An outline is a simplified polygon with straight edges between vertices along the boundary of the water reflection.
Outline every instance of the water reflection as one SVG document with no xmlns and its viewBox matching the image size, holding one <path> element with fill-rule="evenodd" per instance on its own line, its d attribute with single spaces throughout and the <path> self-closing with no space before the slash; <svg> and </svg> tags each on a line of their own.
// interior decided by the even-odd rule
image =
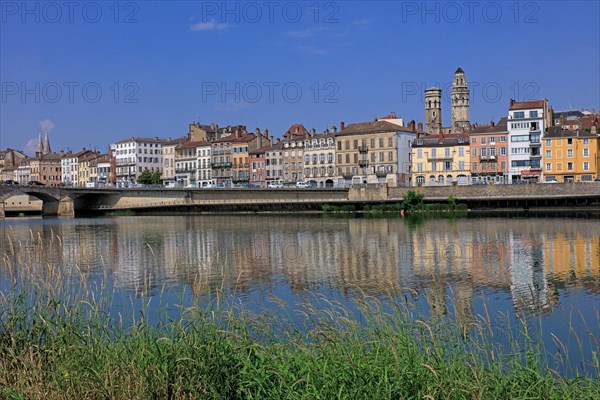
<svg viewBox="0 0 600 400">
<path fill-rule="evenodd" d="M 76 266 L 83 271 L 100 274 L 108 271 L 116 288 L 123 291 L 135 291 L 143 287 L 155 292 L 164 286 L 191 285 L 198 295 L 215 287 L 234 288 L 241 297 L 252 291 L 270 293 L 274 287 L 292 292 L 330 290 L 346 293 L 353 288 L 359 288 L 369 294 L 381 295 L 394 286 L 429 290 L 433 312 L 447 313 L 446 288 L 450 287 L 466 315 L 471 307 L 473 293 L 482 290 L 509 294 L 514 306 L 525 306 L 538 310 L 550 309 L 559 302 L 558 289 L 568 292 L 573 288 L 580 288 L 597 300 L 600 274 L 600 224 L 595 220 L 545 219 L 494 219 L 428 220 L 410 229 L 402 219 L 347 219 L 247 216 L 175 216 L 171 217 L 128 217 L 76 220 L 7 220 L 2 223 L 2 253 L 10 255 L 16 247 L 29 253 L 31 263 L 42 266 L 49 263 Z"/>
</svg>

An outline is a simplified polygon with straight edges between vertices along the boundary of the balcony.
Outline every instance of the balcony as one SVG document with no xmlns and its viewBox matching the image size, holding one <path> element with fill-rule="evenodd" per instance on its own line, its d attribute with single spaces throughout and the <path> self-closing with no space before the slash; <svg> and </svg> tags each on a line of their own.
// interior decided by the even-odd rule
<svg viewBox="0 0 600 400">
<path fill-rule="evenodd" d="M 215 169 L 216 168 L 231 168 L 232 164 L 231 162 L 215 162 L 211 163 L 211 168 Z"/>
<path fill-rule="evenodd" d="M 388 173 L 387 171 L 383 170 L 376 170 L 375 173 L 376 176 L 379 177 L 385 177 Z"/>
<path fill-rule="evenodd" d="M 433 162 L 440 161 L 450 161 L 453 159 L 451 155 L 447 156 L 435 155 L 437 156 L 429 156 L 428 154 L 427 159 L 427 160 L 431 162 L 432 160 Z"/>
<path fill-rule="evenodd" d="M 368 161 L 366 160 L 359 160 L 358 163 L 359 166 L 362 167 L 367 167 L 368 165 Z"/>
<path fill-rule="evenodd" d="M 176 169 L 175 172 L 178 173 L 187 173 L 194 172 L 197 170 L 190 168 L 184 168 L 180 169 Z"/>
<path fill-rule="evenodd" d="M 366 146 L 360 146 L 358 147 L 359 153 L 367 153 L 368 151 L 368 147 Z"/>
<path fill-rule="evenodd" d="M 489 155 L 483 156 L 484 155 L 480 156 L 480 160 L 483 161 L 496 161 L 496 156 L 494 155 Z"/>
</svg>

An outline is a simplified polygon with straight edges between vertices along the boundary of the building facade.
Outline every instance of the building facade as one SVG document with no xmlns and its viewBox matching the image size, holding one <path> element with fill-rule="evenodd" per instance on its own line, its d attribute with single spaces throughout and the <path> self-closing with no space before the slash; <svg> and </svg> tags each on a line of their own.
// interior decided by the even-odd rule
<svg viewBox="0 0 600 400">
<path fill-rule="evenodd" d="M 162 160 L 162 145 L 169 142 L 169 140 L 154 138 L 129 138 L 110 145 L 111 149 L 110 155 L 114 158 L 115 174 L 115 178 L 117 186 L 124 186 L 133 183 L 137 183 L 138 176 L 145 170 L 152 172 L 162 172 L 163 161 Z"/>
<path fill-rule="evenodd" d="M 282 144 L 278 138 L 277 142 L 270 147 L 265 151 L 265 165 L 266 175 L 265 177 L 267 186 L 272 183 L 283 184 L 283 171 L 282 164 L 283 142 Z"/>
<path fill-rule="evenodd" d="M 294 124 L 284 133 L 282 143 L 282 171 L 283 183 L 286 185 L 294 185 L 298 182 L 303 182 L 304 180 L 303 156 L 304 148 L 304 140 L 308 133 L 305 127 L 301 124 Z"/>
<path fill-rule="evenodd" d="M 402 128 L 396 124 L 385 121 L 375 120 L 377 121 L 356 123 L 344 126 L 336 136 L 336 164 L 338 179 L 337 186 L 344 187 L 351 184 L 372 183 L 387 184 L 391 186 L 402 185 L 409 185 L 412 178 L 410 173 L 411 167 L 411 146 L 416 134 L 413 123 L 411 128 Z"/>
<path fill-rule="evenodd" d="M 507 118 L 502 118 L 497 124 L 491 123 L 487 126 L 473 126 L 470 131 L 469 135 L 470 139 L 471 163 L 471 178 L 473 184 L 505 184 L 509 183 L 508 167 L 509 163 L 508 150 L 508 139 Z"/>
<path fill-rule="evenodd" d="M 544 178 L 545 181 L 556 180 L 561 183 L 564 182 L 590 182 L 600 176 L 600 139 L 598 134 L 580 130 L 573 131 L 573 130 L 564 129 L 560 126 L 555 126 L 548 129 L 545 133 L 542 146 Z"/>
<path fill-rule="evenodd" d="M 336 186 L 338 182 L 335 160 L 335 136 L 336 130 L 334 126 L 331 132 L 328 128 L 322 134 L 315 134 L 315 130 L 311 129 L 304 142 L 304 160 L 305 174 L 304 172 L 305 181 L 310 183 L 311 186 L 323 188 Z"/>
<path fill-rule="evenodd" d="M 461 134 L 437 135 L 429 135 L 417 137 L 412 146 L 412 171 L 414 186 L 446 186 L 455 184 L 464 185 L 471 183 L 469 135 L 466 132 Z"/>
<path fill-rule="evenodd" d="M 542 180 L 542 142 L 544 130 L 551 125 L 551 117 L 549 110 L 547 99 L 521 102 L 510 99 L 509 112 L 507 124 L 509 136 L 509 182 L 517 182 L 523 180 L 537 182 Z"/>
</svg>

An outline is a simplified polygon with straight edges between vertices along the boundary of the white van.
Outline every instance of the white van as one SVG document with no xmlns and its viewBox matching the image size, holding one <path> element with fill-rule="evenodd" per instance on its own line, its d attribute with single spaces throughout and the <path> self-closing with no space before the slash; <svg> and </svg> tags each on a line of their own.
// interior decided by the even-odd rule
<svg viewBox="0 0 600 400">
<path fill-rule="evenodd" d="M 217 186 L 215 181 L 213 180 L 203 180 L 205 181 L 201 181 L 199 187 L 204 189 L 207 188 L 216 188 Z"/>
<path fill-rule="evenodd" d="M 309 188 L 310 186 L 308 182 L 297 182 L 296 185 L 297 188 Z"/>
</svg>

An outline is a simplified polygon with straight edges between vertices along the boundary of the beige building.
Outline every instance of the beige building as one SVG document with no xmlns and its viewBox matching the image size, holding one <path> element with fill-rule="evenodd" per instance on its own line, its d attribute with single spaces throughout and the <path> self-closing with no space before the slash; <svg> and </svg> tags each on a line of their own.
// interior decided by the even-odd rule
<svg viewBox="0 0 600 400">
<path fill-rule="evenodd" d="M 301 124 L 294 124 L 284 133 L 282 143 L 282 157 L 281 161 L 282 165 L 282 180 L 284 184 L 290 185 L 294 185 L 298 182 L 304 182 L 304 170 L 303 166 L 304 154 L 304 140 L 308 133 L 305 127 Z"/>
<path fill-rule="evenodd" d="M 439 186 L 457 184 L 465 185 L 470 183 L 470 156 L 469 137 L 467 132 L 459 134 L 434 135 L 417 136 L 412 146 L 412 181 L 414 186 Z"/>
<path fill-rule="evenodd" d="M 337 186 L 343 187 L 351 184 L 372 183 L 388 184 L 393 186 L 400 185 L 410 185 L 411 145 L 416 135 L 414 122 L 408 127 L 402 127 L 397 124 L 382 120 L 376 120 L 372 122 L 353 123 L 345 127 L 343 123 L 339 124 L 341 129 L 335 136 L 336 140 L 336 164 L 338 180 Z"/>
<path fill-rule="evenodd" d="M 163 166 L 161 178 L 163 184 L 171 183 L 171 184 L 175 182 L 175 153 L 176 147 L 183 143 L 185 140 L 185 138 L 181 138 L 177 139 L 169 140 L 163 144 L 162 149 L 162 160 Z"/>
</svg>

